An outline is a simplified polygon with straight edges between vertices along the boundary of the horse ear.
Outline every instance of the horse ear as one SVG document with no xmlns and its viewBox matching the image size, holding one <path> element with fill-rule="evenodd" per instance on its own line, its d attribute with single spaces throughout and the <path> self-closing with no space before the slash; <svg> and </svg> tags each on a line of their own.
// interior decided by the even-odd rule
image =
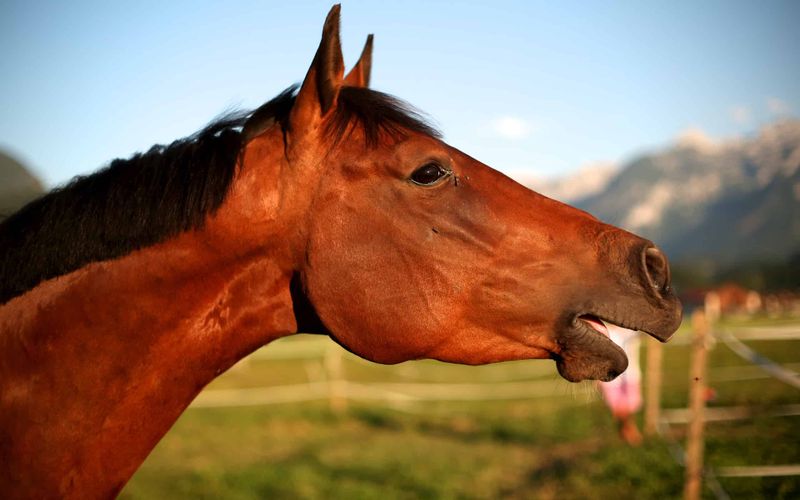
<svg viewBox="0 0 800 500">
<path fill-rule="evenodd" d="M 290 115 L 290 121 L 292 125 L 313 123 L 335 106 L 339 91 L 343 83 L 344 66 L 339 34 L 340 14 L 340 4 L 336 4 L 330 9 L 323 28 L 322 39 L 313 61 L 303 82 Z"/>
<path fill-rule="evenodd" d="M 368 87 L 370 81 L 372 62 L 373 34 L 369 34 L 366 42 L 358 61 L 345 78 L 343 85 L 357 87 Z"/>
</svg>

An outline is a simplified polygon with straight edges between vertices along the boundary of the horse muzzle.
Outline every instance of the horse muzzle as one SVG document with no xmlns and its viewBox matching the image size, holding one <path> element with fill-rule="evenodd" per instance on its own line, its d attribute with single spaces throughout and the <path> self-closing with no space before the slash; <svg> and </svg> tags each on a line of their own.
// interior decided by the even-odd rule
<svg viewBox="0 0 800 500">
<path fill-rule="evenodd" d="M 680 302 L 671 287 L 669 265 L 664 254 L 649 241 L 627 260 L 634 263 L 633 272 L 612 274 L 609 278 L 610 286 L 601 284 L 591 287 L 585 298 L 564 317 L 557 339 L 561 351 L 553 355 L 557 362 L 559 372 L 565 379 L 575 382 L 587 379 L 612 380 L 627 368 L 628 361 L 624 351 L 608 337 L 608 325 L 640 331 L 662 342 L 668 341 L 679 328 L 682 318 L 682 308 Z"/>
</svg>

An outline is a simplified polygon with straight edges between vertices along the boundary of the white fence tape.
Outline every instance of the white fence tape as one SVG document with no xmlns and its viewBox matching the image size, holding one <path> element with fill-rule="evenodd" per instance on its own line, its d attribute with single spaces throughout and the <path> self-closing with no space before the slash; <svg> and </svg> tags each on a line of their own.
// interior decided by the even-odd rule
<svg viewBox="0 0 800 500">
<path fill-rule="evenodd" d="M 567 383 L 557 380 L 479 384 L 383 383 L 373 383 L 365 384 L 341 380 L 332 380 L 280 386 L 237 389 L 213 389 L 202 392 L 191 405 L 192 408 L 204 408 L 264 405 L 328 399 L 334 394 L 353 400 L 379 400 L 393 402 L 435 401 L 469 401 L 531 399 L 567 393 Z"/>
<path fill-rule="evenodd" d="M 734 352 L 744 359 L 751 362 L 777 379 L 782 381 L 796 388 L 800 389 L 800 375 L 793 371 L 783 367 L 748 347 L 727 330 L 722 330 L 717 333 L 720 339 Z"/>
</svg>

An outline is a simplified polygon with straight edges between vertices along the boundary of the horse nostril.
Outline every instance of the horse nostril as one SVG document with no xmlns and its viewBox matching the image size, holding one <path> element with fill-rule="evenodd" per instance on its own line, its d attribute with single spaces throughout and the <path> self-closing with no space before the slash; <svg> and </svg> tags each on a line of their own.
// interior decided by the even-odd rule
<svg viewBox="0 0 800 500">
<path fill-rule="evenodd" d="M 669 265 L 665 255 L 657 248 L 653 246 L 645 249 L 643 257 L 644 268 L 648 281 L 652 287 L 657 289 L 660 292 L 668 291 L 670 284 L 670 276 Z"/>
</svg>

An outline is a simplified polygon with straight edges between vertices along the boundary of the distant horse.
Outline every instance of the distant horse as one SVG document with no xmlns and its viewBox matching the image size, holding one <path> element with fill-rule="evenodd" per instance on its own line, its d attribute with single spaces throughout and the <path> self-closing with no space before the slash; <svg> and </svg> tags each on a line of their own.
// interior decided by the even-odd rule
<svg viewBox="0 0 800 500">
<path fill-rule="evenodd" d="M 553 358 L 561 375 L 571 381 L 615 378 L 628 364 L 623 352 L 604 335 L 604 321 L 644 331 L 664 342 L 678 329 L 681 307 L 671 290 L 667 260 L 652 243 L 601 222 L 586 213 L 537 194 L 442 142 L 434 129 L 399 100 L 366 88 L 370 72 L 371 37 L 356 68 L 345 78 L 339 38 L 339 6 L 334 6 L 325 22 L 321 43 L 300 90 L 291 88 L 250 114 L 223 118 L 192 137 L 122 160 L 32 202 L 0 225 L 0 498 L 101 498 L 115 495 L 202 388 L 240 359 L 272 340 L 299 332 L 325 333 L 357 355 L 383 364 L 426 358 L 469 364 L 536 358 Z"/>
</svg>

